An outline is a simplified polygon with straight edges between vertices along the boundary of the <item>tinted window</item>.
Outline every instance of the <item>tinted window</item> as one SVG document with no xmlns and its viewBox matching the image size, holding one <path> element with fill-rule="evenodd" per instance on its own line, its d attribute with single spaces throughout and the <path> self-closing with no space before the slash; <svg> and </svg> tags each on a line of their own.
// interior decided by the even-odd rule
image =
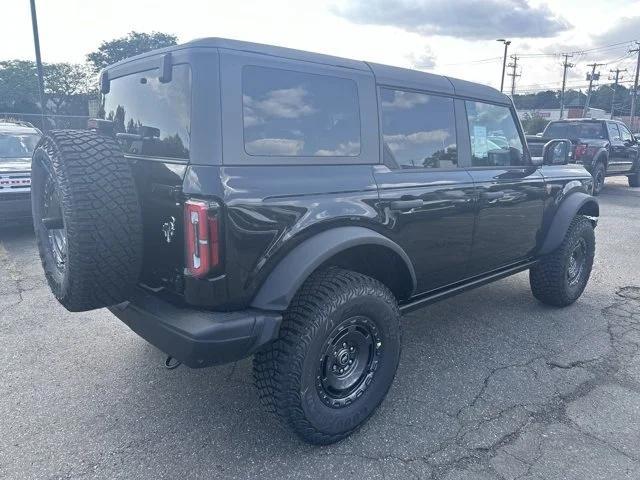
<svg viewBox="0 0 640 480">
<path fill-rule="evenodd" d="M 152 70 L 114 79 L 110 83 L 110 92 L 105 95 L 103 111 L 105 119 L 112 120 L 117 138 L 125 153 L 150 156 L 177 158 L 189 158 L 189 148 L 191 97 L 191 75 L 189 66 L 184 64 L 173 66 L 172 79 L 169 83 L 159 83 L 158 70 Z"/>
<path fill-rule="evenodd" d="M 255 66 L 244 66 L 242 76 L 244 136 L 245 152 L 250 155 L 275 156 L 358 156 L 360 152 L 360 121 L 358 95 L 356 83 L 349 79 Z"/>
<path fill-rule="evenodd" d="M 472 149 L 472 166 L 519 166 L 526 163 L 524 155 L 522 142 L 511 111 L 508 107 L 492 105 L 480 102 L 465 101 Z"/>
<path fill-rule="evenodd" d="M 397 90 L 381 89 L 382 107 L 382 126 L 384 145 L 384 160 L 387 165 L 397 168 L 447 168 L 456 167 L 458 163 L 453 99 L 449 98 Z"/>
<path fill-rule="evenodd" d="M 620 139 L 620 135 L 617 124 L 612 123 L 607 123 L 607 126 L 609 134 L 609 138 L 612 140 Z"/>
<path fill-rule="evenodd" d="M 40 135 L 33 133 L 10 133 L 0 132 L 0 159 L 5 158 L 21 158 L 31 157 L 36 145 L 40 139 Z"/>
<path fill-rule="evenodd" d="M 632 140 L 632 136 L 629 130 L 623 125 L 617 124 L 619 125 L 617 125 L 620 131 L 621 135 L 622 141 L 627 142 Z"/>
<path fill-rule="evenodd" d="M 581 138 L 590 139 L 605 139 L 606 135 L 604 128 L 603 122 L 553 122 L 549 124 L 544 133 L 544 138 L 560 138 L 577 139 Z"/>
</svg>

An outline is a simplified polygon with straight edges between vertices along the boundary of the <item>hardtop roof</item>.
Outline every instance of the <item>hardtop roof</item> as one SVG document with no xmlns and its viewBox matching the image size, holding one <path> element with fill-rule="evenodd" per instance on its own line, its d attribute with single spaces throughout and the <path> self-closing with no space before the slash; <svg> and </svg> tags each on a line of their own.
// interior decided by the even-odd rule
<svg viewBox="0 0 640 480">
<path fill-rule="evenodd" d="M 214 48 L 241 51 L 341 67 L 364 71 L 371 71 L 375 76 L 377 83 L 387 85 L 474 98 L 498 103 L 511 104 L 510 98 L 491 87 L 450 77 L 403 68 L 350 59 L 317 53 L 276 46 L 215 37 L 192 40 L 186 43 L 149 52 L 126 59 L 107 67 L 106 70 L 152 56 L 173 51 L 195 48 Z"/>
</svg>

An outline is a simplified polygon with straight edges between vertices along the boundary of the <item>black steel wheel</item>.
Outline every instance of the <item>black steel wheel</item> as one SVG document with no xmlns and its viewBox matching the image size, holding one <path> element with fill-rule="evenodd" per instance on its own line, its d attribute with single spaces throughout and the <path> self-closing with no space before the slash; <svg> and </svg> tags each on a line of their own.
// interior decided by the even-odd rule
<svg viewBox="0 0 640 480">
<path fill-rule="evenodd" d="M 325 343 L 322 355 L 319 362 L 316 383 L 318 394 L 325 404 L 333 408 L 341 408 L 349 405 L 362 395 L 371 383 L 377 368 L 382 342 L 379 332 L 375 324 L 370 318 L 362 316 L 354 316 L 346 319 L 336 327 L 329 335 Z"/>
<path fill-rule="evenodd" d="M 599 195 L 604 187 L 606 175 L 606 167 L 602 161 L 598 161 L 593 168 L 592 174 L 593 182 L 593 190 L 592 194 L 595 196 Z"/>
<path fill-rule="evenodd" d="M 383 400 L 394 378 L 400 356 L 400 316 L 396 301 L 389 289 L 376 280 L 358 273 L 337 268 L 332 268 L 312 274 L 296 295 L 284 316 L 279 338 L 254 356 L 254 376 L 262 403 L 305 441 L 315 444 L 329 444 L 345 438 L 366 421 Z"/>
</svg>

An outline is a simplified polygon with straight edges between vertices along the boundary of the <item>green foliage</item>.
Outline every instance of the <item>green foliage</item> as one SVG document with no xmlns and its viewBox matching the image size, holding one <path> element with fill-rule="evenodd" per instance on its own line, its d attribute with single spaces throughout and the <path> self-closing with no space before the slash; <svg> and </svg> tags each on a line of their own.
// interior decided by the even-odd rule
<svg viewBox="0 0 640 480">
<path fill-rule="evenodd" d="M 24 113 L 35 113 L 40 111 L 39 105 L 40 103 L 36 62 L 23 60 L 0 61 L 0 111 L 10 111 Z M 85 65 L 65 63 L 43 64 L 45 96 L 49 107 L 53 107 L 55 113 L 62 113 L 63 106 L 69 103 L 70 98 L 79 95 L 87 95 L 92 92 L 93 74 Z"/>
<path fill-rule="evenodd" d="M 535 93 L 514 96 L 514 101 L 516 108 L 524 110 L 549 109 L 556 109 L 560 107 L 560 92 L 548 90 Z M 610 113 L 613 93 L 613 85 L 600 85 L 594 88 L 590 101 L 590 107 L 604 110 Z M 630 115 L 631 94 L 631 90 L 622 85 L 618 85 L 616 89 L 615 102 L 614 107 L 616 115 Z M 584 106 L 586 98 L 586 94 L 580 91 L 572 90 L 565 91 L 565 107 L 571 106 L 580 107 Z M 640 113 L 640 101 L 636 113 Z"/>
<path fill-rule="evenodd" d="M 147 52 L 156 49 L 172 46 L 177 44 L 177 37 L 173 35 L 159 32 L 145 33 L 132 31 L 125 36 L 112 40 L 102 42 L 97 50 L 87 55 L 87 60 L 93 67 L 97 71 L 109 65 L 132 56 Z"/>
<path fill-rule="evenodd" d="M 530 135 L 534 135 L 543 131 L 546 126 L 550 121 L 540 116 L 534 115 L 530 115 L 526 114 L 521 123 L 526 134 Z"/>
</svg>

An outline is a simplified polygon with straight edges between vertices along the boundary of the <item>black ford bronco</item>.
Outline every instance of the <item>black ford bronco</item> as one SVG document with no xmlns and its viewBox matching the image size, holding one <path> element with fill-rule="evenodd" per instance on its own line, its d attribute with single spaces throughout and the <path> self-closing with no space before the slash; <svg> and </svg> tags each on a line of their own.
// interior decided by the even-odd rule
<svg viewBox="0 0 640 480">
<path fill-rule="evenodd" d="M 107 68 L 101 73 L 102 118 L 93 120 L 88 130 L 52 131 L 41 141 L 33 156 L 33 217 L 42 263 L 53 294 L 71 312 L 107 307 L 134 331 L 176 360 L 192 367 L 204 367 L 253 356 L 254 376 L 261 401 L 306 441 L 323 445 L 346 437 L 372 414 L 390 387 L 400 359 L 400 314 L 463 291 L 528 269 L 533 295 L 543 303 L 560 307 L 572 304 L 586 287 L 594 257 L 598 202 L 591 196 L 592 178 L 582 166 L 568 164 L 569 140 L 548 141 L 538 159 L 531 158 L 511 100 L 492 88 L 442 76 L 293 50 L 220 39 L 204 39 L 131 58 Z"/>
</svg>

